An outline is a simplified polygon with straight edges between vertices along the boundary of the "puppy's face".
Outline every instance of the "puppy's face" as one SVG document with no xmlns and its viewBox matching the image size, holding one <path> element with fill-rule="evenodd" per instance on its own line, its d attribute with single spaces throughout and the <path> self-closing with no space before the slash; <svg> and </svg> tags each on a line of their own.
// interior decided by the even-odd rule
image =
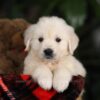
<svg viewBox="0 0 100 100">
<path fill-rule="evenodd" d="M 31 49 L 36 54 L 38 58 L 46 60 L 58 60 L 67 55 L 71 53 L 73 53 L 73 52 L 76 47 L 71 51 L 70 48 L 71 50 L 70 42 L 72 42 L 74 41 L 70 39 L 74 39 L 71 37 L 75 37 L 76 39 L 74 42 L 78 40 L 73 34 L 74 31 L 73 31 L 72 27 L 71 27 L 67 25 L 66 24 L 62 19 L 55 17 L 49 17 L 51 18 L 45 17 L 46 18 L 41 18 L 38 23 L 29 27 L 25 34 L 26 39 L 25 37 L 26 42 L 25 40 L 26 46 L 30 45 Z M 29 41 L 28 45 L 27 45 L 27 43 L 28 39 Z M 75 42 L 74 45 L 76 45 Z M 74 47 L 73 45 L 72 49 Z"/>
<path fill-rule="evenodd" d="M 59 31 L 58 28 L 50 27 L 52 26 L 46 25 L 49 27 L 45 27 L 43 24 L 43 26 L 39 28 L 40 32 L 36 31 L 38 32 L 34 33 L 34 37 L 31 41 L 31 49 L 33 49 L 36 54 L 37 54 L 39 58 L 52 60 L 56 59 L 54 60 L 58 59 L 67 54 L 66 50 L 68 45 L 68 41 L 67 43 L 66 40 L 65 34 L 61 33 L 63 31 Z"/>
</svg>

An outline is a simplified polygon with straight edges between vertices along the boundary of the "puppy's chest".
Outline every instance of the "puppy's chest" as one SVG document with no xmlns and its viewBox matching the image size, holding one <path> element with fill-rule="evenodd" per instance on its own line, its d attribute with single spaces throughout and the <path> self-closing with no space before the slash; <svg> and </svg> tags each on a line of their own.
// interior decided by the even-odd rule
<svg viewBox="0 0 100 100">
<path fill-rule="evenodd" d="M 49 67 L 51 70 L 55 70 L 58 66 L 58 62 L 51 62 L 53 63 L 48 63 L 46 64 L 48 68 Z"/>
</svg>

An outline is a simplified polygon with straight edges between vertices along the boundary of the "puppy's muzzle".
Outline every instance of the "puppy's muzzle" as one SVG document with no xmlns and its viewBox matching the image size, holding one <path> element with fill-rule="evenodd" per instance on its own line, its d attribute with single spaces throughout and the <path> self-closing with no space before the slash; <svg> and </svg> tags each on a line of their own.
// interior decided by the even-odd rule
<svg viewBox="0 0 100 100">
<path fill-rule="evenodd" d="M 44 56 L 48 59 L 52 59 L 54 55 L 53 52 L 54 51 L 50 48 L 48 48 L 44 50 Z"/>
</svg>

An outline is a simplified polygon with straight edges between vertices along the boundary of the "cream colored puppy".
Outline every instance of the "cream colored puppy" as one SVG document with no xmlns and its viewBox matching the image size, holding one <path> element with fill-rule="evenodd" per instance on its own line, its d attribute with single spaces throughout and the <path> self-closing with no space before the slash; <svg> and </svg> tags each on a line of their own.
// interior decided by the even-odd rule
<svg viewBox="0 0 100 100">
<path fill-rule="evenodd" d="M 28 50 L 28 54 L 24 62 L 24 74 L 28 74 L 32 76 L 33 78 L 42 88 L 47 89 L 47 90 L 52 88 L 52 87 L 59 92 L 62 92 L 68 87 L 73 75 L 82 75 L 84 78 L 86 73 L 85 70 L 80 62 L 74 57 L 73 58 L 73 54 L 78 45 L 79 40 L 75 33 L 73 28 L 66 23 L 63 19 L 56 17 L 41 17 L 37 23 L 30 26 L 29 27 L 26 31 L 24 35 L 24 41 L 26 46 L 26 50 Z"/>
</svg>

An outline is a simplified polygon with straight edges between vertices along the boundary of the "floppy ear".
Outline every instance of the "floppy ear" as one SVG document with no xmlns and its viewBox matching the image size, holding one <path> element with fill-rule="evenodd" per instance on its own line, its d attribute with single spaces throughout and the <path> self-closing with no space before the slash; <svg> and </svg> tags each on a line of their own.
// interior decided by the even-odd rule
<svg viewBox="0 0 100 100">
<path fill-rule="evenodd" d="M 30 47 L 30 45 L 31 39 L 29 40 L 27 40 L 26 44 L 25 42 L 26 48 L 25 46 L 25 51 L 29 51 Z"/>
<path fill-rule="evenodd" d="M 73 29 L 73 31 L 69 33 L 68 46 L 68 50 L 71 55 L 73 55 L 74 52 L 77 47 L 79 42 L 79 38 L 78 37 L 74 31 Z"/>
<path fill-rule="evenodd" d="M 26 30 L 24 34 L 24 41 L 25 47 L 26 45 L 25 51 L 29 51 L 31 46 L 31 41 L 33 37 L 34 25 L 30 25 L 32 26 L 29 26 Z"/>
</svg>

